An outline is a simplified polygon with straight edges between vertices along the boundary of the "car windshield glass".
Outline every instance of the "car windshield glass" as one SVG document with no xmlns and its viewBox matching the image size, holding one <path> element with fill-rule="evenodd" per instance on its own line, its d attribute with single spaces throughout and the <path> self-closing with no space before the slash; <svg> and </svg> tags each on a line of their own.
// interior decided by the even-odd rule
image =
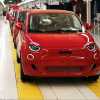
<svg viewBox="0 0 100 100">
<path fill-rule="evenodd" d="M 81 24 L 79 20 L 75 15 L 71 14 L 55 14 L 49 13 L 51 14 L 35 14 L 30 16 L 29 27 L 29 32 L 34 33 L 34 32 L 36 33 L 40 32 L 38 33 L 50 33 L 48 32 L 57 33 L 55 32 L 59 33 L 64 32 L 62 33 L 73 32 L 77 32 L 75 33 L 82 31 L 82 29 Z"/>
</svg>

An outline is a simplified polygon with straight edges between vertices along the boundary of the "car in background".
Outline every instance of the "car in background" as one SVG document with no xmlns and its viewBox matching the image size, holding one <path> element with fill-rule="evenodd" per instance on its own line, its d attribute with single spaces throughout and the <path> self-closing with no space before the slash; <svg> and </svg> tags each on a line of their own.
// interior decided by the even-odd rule
<svg viewBox="0 0 100 100">
<path fill-rule="evenodd" d="M 15 11 L 14 9 L 13 15 L 13 19 L 11 25 L 12 36 L 13 38 L 14 46 L 16 49 L 16 38 L 18 34 L 19 30 L 20 29 L 16 26 L 18 26 L 18 22 L 21 21 L 22 22 L 26 20 L 26 14 L 29 10 L 30 12 L 30 9 L 16 9 Z M 17 23 L 17 24 L 16 25 L 16 23 Z"/>
<path fill-rule="evenodd" d="M 13 21 L 14 22 L 16 16 L 16 12 L 17 12 L 23 9 L 23 8 L 18 6 L 15 4 L 10 4 L 8 7 L 9 11 L 7 12 L 6 17 L 9 21 L 10 23 L 11 28 L 12 26 Z"/>
<path fill-rule="evenodd" d="M 61 10 L 33 10 L 25 14 L 26 17 L 24 21 L 19 21 L 16 25 L 19 30 L 20 30 L 16 38 L 17 52 L 19 60 L 20 58 L 21 68 L 21 80 L 26 82 L 29 77 L 85 77 L 90 80 L 94 81 L 98 79 L 100 74 L 100 50 L 96 43 L 95 42 L 91 34 L 87 29 L 87 27 L 84 27 L 78 17 L 72 12 Z"/>
</svg>

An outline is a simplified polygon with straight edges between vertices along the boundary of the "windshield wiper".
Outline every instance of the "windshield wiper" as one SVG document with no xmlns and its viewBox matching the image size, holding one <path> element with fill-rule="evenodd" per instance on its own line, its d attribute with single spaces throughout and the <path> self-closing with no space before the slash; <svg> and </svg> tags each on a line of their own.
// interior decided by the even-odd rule
<svg viewBox="0 0 100 100">
<path fill-rule="evenodd" d="M 61 28 L 62 31 L 67 32 L 82 32 L 82 30 L 81 29 L 77 29 L 72 27 L 68 28 Z"/>
<path fill-rule="evenodd" d="M 82 32 L 82 30 L 76 29 L 64 28 L 60 28 L 62 29 L 54 30 L 30 30 L 30 32 L 42 33 L 46 33 L 49 32 L 47 33 L 58 32 L 58 33 L 65 32 Z"/>
</svg>

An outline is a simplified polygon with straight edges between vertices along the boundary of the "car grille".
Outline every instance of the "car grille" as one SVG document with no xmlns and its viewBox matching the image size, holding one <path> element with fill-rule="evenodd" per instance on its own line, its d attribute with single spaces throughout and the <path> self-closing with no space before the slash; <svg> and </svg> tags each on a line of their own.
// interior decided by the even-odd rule
<svg viewBox="0 0 100 100">
<path fill-rule="evenodd" d="M 49 72 L 80 72 L 81 68 L 80 70 L 80 67 L 48 67 L 45 69 Z"/>
</svg>

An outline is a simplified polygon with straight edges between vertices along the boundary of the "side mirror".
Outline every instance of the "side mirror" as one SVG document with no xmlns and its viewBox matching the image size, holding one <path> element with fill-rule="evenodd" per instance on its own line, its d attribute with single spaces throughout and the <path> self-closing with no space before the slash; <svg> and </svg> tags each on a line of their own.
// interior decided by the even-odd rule
<svg viewBox="0 0 100 100">
<path fill-rule="evenodd" d="M 20 30 L 22 29 L 22 24 L 19 22 L 16 23 L 16 28 Z"/>
<path fill-rule="evenodd" d="M 95 27 L 94 26 L 92 23 L 88 24 L 90 23 L 85 23 L 84 26 L 86 29 L 87 30 L 91 30 Z"/>
</svg>

